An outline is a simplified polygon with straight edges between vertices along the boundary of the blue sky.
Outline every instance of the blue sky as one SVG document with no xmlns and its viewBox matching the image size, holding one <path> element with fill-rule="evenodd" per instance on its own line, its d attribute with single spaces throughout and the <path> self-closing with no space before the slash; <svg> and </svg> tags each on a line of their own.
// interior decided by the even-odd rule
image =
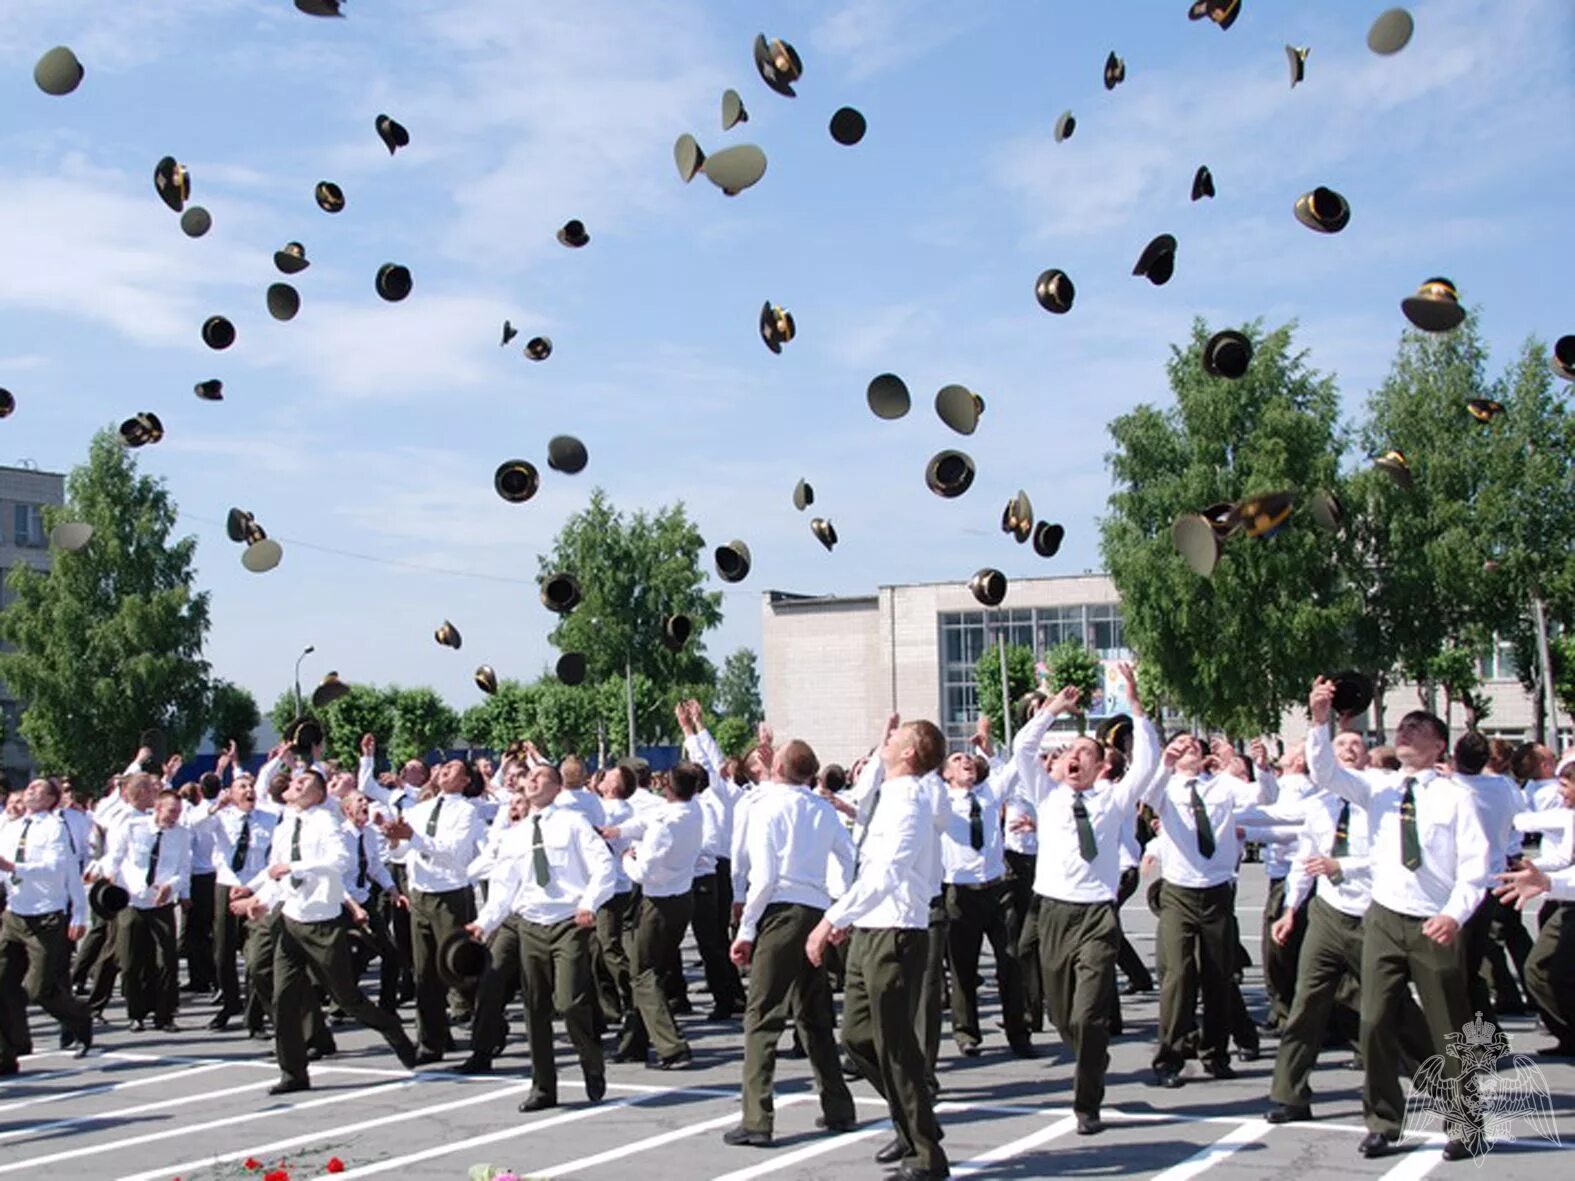
<svg viewBox="0 0 1575 1181">
<path fill-rule="evenodd" d="M 529 679 L 554 660 L 534 582 L 537 554 L 598 484 L 624 509 L 684 500 L 711 544 L 742 536 L 754 550 L 753 575 L 729 593 L 712 656 L 758 642 L 761 592 L 866 593 L 880 583 L 965 579 L 985 564 L 1019 578 L 1099 568 L 1096 523 L 1108 492 L 1106 421 L 1140 402 L 1168 399 L 1162 363 L 1192 321 L 1298 320 L 1314 366 L 1337 374 L 1350 413 L 1382 377 L 1403 324 L 1398 301 L 1431 274 L 1454 278 L 1502 364 L 1525 336 L 1575 332 L 1567 275 L 1575 12 L 1565 0 L 1442 0 L 1413 4 L 1417 34 L 1399 56 L 1378 58 L 1364 40 L 1383 3 L 1248 1 L 1231 31 L 1186 21 L 1184 0 L 1116 5 L 839 0 L 768 3 L 347 0 L 345 21 L 312 20 L 286 0 L 162 0 L 158 5 L 9 0 L 0 8 L 0 383 L 18 396 L 5 455 L 62 471 L 79 461 L 94 429 L 151 408 L 169 432 L 140 462 L 166 479 L 198 544 L 199 582 L 214 592 L 209 660 L 268 704 L 309 642 L 304 676 L 434 685 L 461 708 L 477 699 L 475 664 Z M 751 141 L 771 159 L 765 179 L 738 198 L 677 179 L 670 148 L 686 130 L 708 151 Z M 1019 485 L 1068 532 L 1061 555 L 1046 562 L 997 531 L 1001 507 Z M 215 229 L 190 241 L 152 189 L 153 164 L 166 153 L 186 162 Z M 246 574 L 221 524 L 230 505 L 249 508 L 287 551 L 274 573 Z M 275 324 L 263 307 L 275 250 L 293 238 L 308 248 L 298 319 Z M 806 65 L 795 100 L 768 91 L 751 64 L 756 32 L 793 41 Z M 974 455 L 980 476 L 966 497 L 941 502 L 922 483 L 928 455 L 955 444 Z M 1340 236 L 1314 235 L 1291 217 L 1296 196 L 1322 183 L 1346 195 L 1354 215 Z M 930 410 L 935 390 L 957 381 L 982 393 L 988 410 L 973 438 L 953 436 Z M 33 61 L 57 42 L 73 46 L 88 70 L 76 94 L 52 99 L 32 85 Z M 916 405 L 904 421 L 876 421 L 863 402 L 868 379 L 888 370 L 905 377 Z M 1161 289 L 1129 275 L 1142 244 L 1161 231 L 1180 239 L 1175 279 Z M 519 455 L 543 469 L 542 493 L 522 507 L 492 493 L 494 466 Z M 1073 312 L 1052 318 L 1033 301 L 1035 276 L 1054 265 L 1077 282 Z M 802 475 L 842 539 L 827 555 L 789 499 Z M 572 478 L 545 469 L 546 440 L 559 432 L 585 439 L 591 466 Z M 799 337 L 773 357 L 754 325 L 765 299 L 792 310 Z M 372 276 L 385 260 L 411 267 L 415 293 L 400 306 L 376 298 Z M 833 143 L 826 122 L 845 103 L 865 112 L 870 132 L 854 149 Z M 197 331 L 216 312 L 236 322 L 238 344 L 212 354 Z M 391 159 L 372 128 L 382 111 L 408 126 L 412 144 Z M 729 85 L 743 93 L 750 121 L 724 135 L 718 100 Z M 348 208 L 329 217 L 311 199 L 318 179 L 342 184 Z M 1304 84 L 1289 89 L 1284 43 L 1312 46 Z M 587 222 L 591 246 L 566 251 L 553 233 L 574 216 Z M 1101 66 L 1112 48 L 1127 60 L 1127 82 L 1107 94 Z M 358 560 L 312 546 L 466 572 L 469 578 Z M 1199 163 L 1214 171 L 1217 199 L 1188 202 Z M 519 350 L 537 332 L 554 339 L 552 359 L 535 365 Z M 458 654 L 431 639 L 445 617 L 465 636 Z M 1068 107 L 1079 119 L 1074 137 L 1054 144 L 1053 122 Z M 223 378 L 225 402 L 197 401 L 194 382 Z M 498 348 L 505 316 L 523 336 Z"/>
</svg>

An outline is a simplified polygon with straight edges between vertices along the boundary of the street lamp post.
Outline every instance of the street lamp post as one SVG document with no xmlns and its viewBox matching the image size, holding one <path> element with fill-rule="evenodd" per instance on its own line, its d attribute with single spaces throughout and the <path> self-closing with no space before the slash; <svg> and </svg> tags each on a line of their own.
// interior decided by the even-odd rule
<svg viewBox="0 0 1575 1181">
<path fill-rule="evenodd" d="M 308 645 L 296 660 L 294 670 L 294 688 L 296 704 L 296 713 L 298 717 L 303 713 L 303 700 L 299 676 L 301 661 L 308 655 L 316 651 L 314 646 Z"/>
</svg>

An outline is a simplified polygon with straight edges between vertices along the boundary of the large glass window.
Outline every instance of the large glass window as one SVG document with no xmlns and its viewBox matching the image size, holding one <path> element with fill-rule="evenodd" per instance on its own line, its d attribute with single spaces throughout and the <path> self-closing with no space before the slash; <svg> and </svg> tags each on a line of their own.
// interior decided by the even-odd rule
<svg viewBox="0 0 1575 1181">
<path fill-rule="evenodd" d="M 1519 668 L 1513 643 L 1496 636 L 1493 648 L 1479 658 L 1479 676 L 1485 681 L 1519 681 Z"/>
</svg>

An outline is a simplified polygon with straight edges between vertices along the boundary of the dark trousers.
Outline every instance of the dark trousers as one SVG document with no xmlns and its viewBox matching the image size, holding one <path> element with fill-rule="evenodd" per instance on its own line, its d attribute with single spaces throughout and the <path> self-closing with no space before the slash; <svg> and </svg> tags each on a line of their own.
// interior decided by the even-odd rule
<svg viewBox="0 0 1575 1181">
<path fill-rule="evenodd" d="M 1261 932 L 1261 948 L 1266 992 L 1269 1002 L 1269 1019 L 1280 1026 L 1287 1019 L 1294 996 L 1298 970 L 1298 959 L 1307 923 L 1305 908 L 1299 909 L 1293 921 L 1291 936 L 1283 946 L 1273 940 L 1269 930 L 1284 910 L 1285 878 L 1271 879 L 1262 917 Z"/>
<path fill-rule="evenodd" d="M 276 1052 L 282 1075 L 304 1081 L 308 1076 L 307 1048 L 312 1035 L 310 1012 L 322 1013 L 312 985 L 324 990 L 339 1009 L 349 1017 L 379 1032 L 401 1058 L 413 1057 L 414 1050 L 400 1020 L 369 1001 L 356 981 L 343 920 L 339 917 L 321 922 L 300 922 L 281 916 L 276 917 L 273 970 Z"/>
<path fill-rule="evenodd" d="M 521 954 L 519 928 L 510 921 L 504 921 L 488 940 L 489 964 L 478 983 L 471 1030 L 471 1056 L 490 1062 L 506 1048 L 508 1028 L 505 1013 L 510 996 L 517 991 L 520 979 Z"/>
<path fill-rule="evenodd" d="M 212 992 L 216 986 L 214 924 L 216 873 L 191 873 L 190 880 L 190 908 L 182 914 L 181 941 L 180 950 L 187 962 L 187 979 L 192 991 L 202 993 Z"/>
<path fill-rule="evenodd" d="M 1444 1056 L 1445 1078 L 1452 1079 L 1458 1072 L 1459 1060 L 1446 1053 L 1446 1037 L 1459 1034 L 1471 1017 L 1465 975 L 1465 952 L 1460 936 L 1449 947 L 1439 946 L 1420 932 L 1425 919 L 1399 914 L 1375 902 L 1371 905 L 1364 923 L 1360 1044 L 1365 1067 L 1364 1112 L 1369 1130 L 1397 1138 L 1402 1130 L 1407 1103 L 1400 1083 L 1399 1038 L 1404 999 L 1414 985 L 1429 1032 L 1432 1053 Z"/>
<path fill-rule="evenodd" d="M 826 1123 L 850 1122 L 856 1117 L 853 1100 L 839 1068 L 832 997 L 824 966 L 811 965 L 805 954 L 805 941 L 823 917 L 823 910 L 801 904 L 779 903 L 767 906 L 760 921 L 754 944 L 744 1022 L 743 1127 L 771 1134 L 774 1120 L 773 1089 L 778 1041 L 791 1016 L 796 1022 L 799 1038 L 811 1063 Z"/>
<path fill-rule="evenodd" d="M 903 1165 L 943 1173 L 949 1168 L 940 1142 L 942 1135 L 925 1081 L 925 1060 L 914 1026 L 919 1001 L 914 984 L 922 980 L 930 933 L 920 929 L 854 929 L 850 939 L 844 1000 L 844 1045 L 854 1064 L 887 1102 L 896 1136 L 905 1149 Z"/>
<path fill-rule="evenodd" d="M 1037 855 L 1016 853 L 1009 850 L 1005 852 L 1009 898 L 1006 919 L 1008 941 L 1019 965 L 1027 1028 L 1036 1033 L 1043 1029 L 1044 1003 L 1039 947 L 1038 896 L 1033 889 Z"/>
<path fill-rule="evenodd" d="M 947 923 L 947 947 L 951 965 L 952 983 L 950 999 L 953 1034 L 960 1046 L 978 1046 L 982 1039 L 978 1012 L 979 964 L 983 941 L 988 938 L 994 957 L 1005 1029 L 1009 1041 L 1015 1044 L 1028 1038 L 1021 972 L 1007 933 L 1006 914 L 1009 903 L 1009 887 L 1004 878 L 977 887 L 963 884 L 948 884 L 945 888 Z"/>
<path fill-rule="evenodd" d="M 593 968 L 599 1013 L 603 1023 L 608 1026 L 624 1021 L 633 1010 L 632 976 L 625 940 L 625 930 L 631 923 L 635 894 L 632 890 L 614 895 L 597 913 L 592 950 Z"/>
<path fill-rule="evenodd" d="M 25 917 L 8 910 L 0 918 L 0 1019 L 6 1026 L 0 1037 L 6 1044 L 28 1044 L 27 1003 L 39 1004 L 47 1014 L 80 1039 L 91 1032 L 91 1015 L 88 1006 L 71 994 L 65 965 L 70 953 L 67 914 L 63 911 Z"/>
<path fill-rule="evenodd" d="M 412 967 L 413 962 L 411 918 L 409 910 L 395 906 L 389 901 L 390 895 L 385 895 L 382 901 L 386 926 L 390 933 L 396 952 L 396 956 L 383 958 L 380 969 L 379 1004 L 388 1011 L 396 1010 L 400 1001 L 414 996 L 415 988 Z M 391 862 L 387 867 L 400 894 L 408 897 L 408 880 L 406 866 Z"/>
<path fill-rule="evenodd" d="M 1522 993 L 1525 977 L 1525 964 L 1534 943 L 1519 909 L 1489 894 L 1495 906 L 1490 925 L 1483 973 L 1491 976 L 1498 1011 L 1502 1013 L 1525 1011 L 1530 1002 Z"/>
<path fill-rule="evenodd" d="M 276 970 L 278 944 L 282 933 L 284 920 L 280 912 L 272 911 L 259 920 L 248 920 L 246 948 L 247 986 L 246 1020 L 249 1031 L 258 1032 L 271 1022 L 277 1032 L 281 1015 L 276 1006 L 277 991 Z M 302 1022 L 307 1043 L 324 1053 L 334 1052 L 334 1041 L 326 1023 L 317 988 L 308 988 L 301 994 L 300 1007 L 284 1015 L 286 1020 Z"/>
<path fill-rule="evenodd" d="M 625 929 L 625 948 L 631 964 L 633 1007 L 626 1017 L 618 1052 L 625 1057 L 643 1058 L 652 1046 L 660 1058 L 670 1058 L 690 1048 L 677 1029 L 663 979 L 692 916 L 693 898 L 690 892 L 657 898 L 642 894 L 631 929 Z"/>
<path fill-rule="evenodd" d="M 106 920 L 94 912 L 87 932 L 76 946 L 72 962 L 71 977 L 74 988 L 79 991 L 87 990 L 93 973 L 101 956 L 107 952 L 112 955 L 116 940 L 113 920 Z"/>
<path fill-rule="evenodd" d="M 927 1079 L 935 1086 L 941 1029 L 941 1015 L 946 994 L 947 956 L 947 910 L 944 892 L 931 899 L 923 977 L 914 1014 L 915 1033 L 927 1062 Z"/>
<path fill-rule="evenodd" d="M 1122 932 L 1117 962 L 1118 968 L 1129 984 L 1141 991 L 1153 991 L 1154 979 L 1141 955 Z M 1119 910 L 1136 891 L 1140 881 L 1140 870 L 1132 866 L 1121 873 L 1116 904 L 1119 918 Z"/>
<path fill-rule="evenodd" d="M 1195 1027 L 1196 1009 L 1201 992 L 1203 1015 L 1199 1054 L 1207 1065 L 1228 1064 L 1232 1006 L 1231 988 L 1234 963 L 1233 886 L 1229 883 L 1203 889 L 1178 886 L 1166 881 L 1161 891 L 1158 936 L 1163 964 L 1160 986 L 1159 1042 L 1153 1061 L 1154 1068 L 1180 1071 L 1186 1059 L 1188 1037 Z"/>
<path fill-rule="evenodd" d="M 1540 929 L 1532 950 L 1526 960 L 1524 974 L 1528 994 L 1538 1009 L 1546 1026 L 1562 1047 L 1575 1048 L 1575 902 L 1549 902 L 1540 913 Z"/>
<path fill-rule="evenodd" d="M 213 940 L 217 985 L 221 994 L 221 1012 L 232 1015 L 240 1014 L 244 1009 L 237 961 L 244 945 L 247 920 L 231 913 L 229 907 L 231 887 L 215 883 L 213 913 Z"/>
<path fill-rule="evenodd" d="M 694 907 L 692 929 L 702 960 L 708 990 L 715 1008 L 729 1015 L 744 1006 L 745 1000 L 744 988 L 738 972 L 729 957 L 730 943 L 728 936 L 729 916 L 724 906 L 718 872 L 695 877 L 692 888 Z"/>
<path fill-rule="evenodd" d="M 118 954 L 124 973 L 124 989 L 130 1020 L 140 1021 L 152 1016 L 158 1026 L 173 1023 L 178 998 L 176 904 L 172 902 L 158 907 L 144 909 L 129 907 L 122 913 Z"/>
<path fill-rule="evenodd" d="M 1116 996 L 1116 964 L 1122 935 L 1114 903 L 1080 903 L 1041 898 L 1039 912 L 1042 971 L 1051 1020 L 1074 1055 L 1074 1112 L 1097 1115 L 1104 1096 L 1112 1015 Z"/>
<path fill-rule="evenodd" d="M 1485 1020 L 1497 1023 L 1500 1005 L 1511 1011 L 1523 1011 L 1524 1002 L 1506 958 L 1504 946 L 1495 940 L 1495 928 L 1503 935 L 1517 927 L 1522 938 L 1528 940 L 1517 909 L 1507 907 L 1514 919 L 1514 928 L 1505 923 L 1502 914 L 1506 905 L 1489 892 L 1467 922 L 1462 934 L 1465 944 L 1468 995 L 1473 1010 L 1481 1012 Z"/>
<path fill-rule="evenodd" d="M 413 892 L 408 896 L 416 996 L 418 1043 L 422 1052 L 443 1054 L 449 1049 L 448 987 L 439 970 L 438 953 L 445 939 L 475 919 L 474 895 L 468 887 L 437 893 Z"/>
</svg>

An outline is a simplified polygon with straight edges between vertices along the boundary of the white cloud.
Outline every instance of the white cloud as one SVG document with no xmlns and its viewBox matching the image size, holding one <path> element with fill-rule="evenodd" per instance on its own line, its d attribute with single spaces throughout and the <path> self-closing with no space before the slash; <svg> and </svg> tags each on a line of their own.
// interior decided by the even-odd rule
<svg viewBox="0 0 1575 1181">
<path fill-rule="evenodd" d="M 857 82 L 925 56 L 942 47 L 983 18 L 985 6 L 970 14 L 967 6 L 935 0 L 843 0 L 814 27 L 808 42 L 817 51 L 841 59 L 848 76 Z M 806 64 L 806 76 L 813 67 L 813 61 Z"/>
</svg>

